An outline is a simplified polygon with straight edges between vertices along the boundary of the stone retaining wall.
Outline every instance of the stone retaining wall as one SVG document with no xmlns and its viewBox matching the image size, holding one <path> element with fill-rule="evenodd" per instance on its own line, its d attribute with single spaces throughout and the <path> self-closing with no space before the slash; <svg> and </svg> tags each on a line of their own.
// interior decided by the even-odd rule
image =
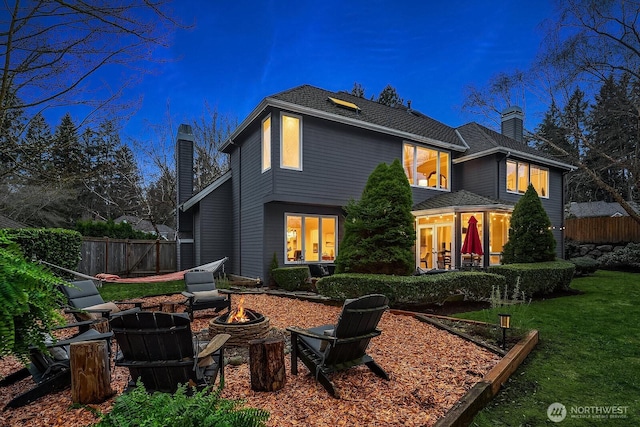
<svg viewBox="0 0 640 427">
<path fill-rule="evenodd" d="M 579 257 L 589 257 L 598 260 L 603 255 L 607 253 L 623 249 L 627 246 L 625 245 L 599 244 L 593 244 L 585 243 L 577 244 L 567 244 L 566 251 L 567 259 Z"/>
</svg>

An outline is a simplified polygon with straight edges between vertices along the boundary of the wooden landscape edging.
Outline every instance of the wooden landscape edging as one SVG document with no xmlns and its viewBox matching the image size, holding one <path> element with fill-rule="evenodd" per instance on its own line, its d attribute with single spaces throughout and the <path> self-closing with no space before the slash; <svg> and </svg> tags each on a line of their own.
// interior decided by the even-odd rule
<svg viewBox="0 0 640 427">
<path fill-rule="evenodd" d="M 476 414 L 486 406 L 498 392 L 501 386 L 520 365 L 537 344 L 539 335 L 537 330 L 531 330 L 528 335 L 519 342 L 484 376 L 482 380 L 475 385 L 441 418 L 436 422 L 435 427 L 465 427 L 471 424 Z"/>
</svg>

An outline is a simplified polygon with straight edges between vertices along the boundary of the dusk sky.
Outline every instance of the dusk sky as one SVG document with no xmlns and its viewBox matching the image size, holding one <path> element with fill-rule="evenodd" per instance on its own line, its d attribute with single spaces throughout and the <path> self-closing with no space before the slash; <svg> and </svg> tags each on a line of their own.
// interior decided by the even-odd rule
<svg viewBox="0 0 640 427">
<path fill-rule="evenodd" d="M 388 84 L 394 86 L 403 99 L 412 101 L 413 108 L 451 126 L 484 119 L 461 112 L 465 87 L 472 84 L 481 86 L 497 73 L 527 68 L 538 49 L 543 36 L 539 24 L 553 13 L 552 2 L 459 1 L 454 2 L 414 1 L 349 1 L 297 2 L 285 0 L 264 2 L 226 1 L 179 1 L 174 4 L 177 17 L 194 28 L 176 32 L 170 49 L 158 52 L 160 56 L 174 59 L 167 63 L 153 63 L 156 75 L 145 75 L 141 83 L 128 92 L 131 97 L 143 96 L 143 103 L 124 128 L 124 136 L 141 138 L 145 123 L 162 123 L 169 102 L 174 125 L 201 116 L 205 100 L 221 112 L 242 121 L 264 97 L 303 84 L 309 84 L 333 91 L 350 91 L 355 81 L 363 85 L 367 97 L 376 96 Z M 525 100 L 526 127 L 539 120 L 541 111 L 535 111 L 534 101 Z"/>
</svg>

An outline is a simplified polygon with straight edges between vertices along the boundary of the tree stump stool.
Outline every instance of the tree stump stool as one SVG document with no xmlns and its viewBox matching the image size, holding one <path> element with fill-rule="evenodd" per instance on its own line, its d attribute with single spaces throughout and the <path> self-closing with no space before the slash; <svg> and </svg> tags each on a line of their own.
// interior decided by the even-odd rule
<svg viewBox="0 0 640 427">
<path fill-rule="evenodd" d="M 109 358 L 107 348 L 107 343 L 104 339 L 99 341 L 87 341 L 70 343 L 70 361 L 71 379 L 72 401 L 80 404 L 99 403 L 103 402 L 114 394 L 110 386 L 110 375 Z"/>
<path fill-rule="evenodd" d="M 275 338 L 268 339 L 249 340 L 250 373 L 252 389 L 256 391 L 275 391 L 283 388 L 286 383 L 286 373 L 284 359 L 284 340 Z"/>
<path fill-rule="evenodd" d="M 161 305 L 161 312 L 172 313 L 176 313 L 177 311 L 177 307 L 180 303 L 168 302 L 162 302 Z"/>
<path fill-rule="evenodd" d="M 110 330 L 109 320 L 106 318 L 100 318 L 93 321 L 95 322 L 91 324 L 90 328 L 94 329 L 97 331 L 101 333 L 108 333 Z"/>
</svg>

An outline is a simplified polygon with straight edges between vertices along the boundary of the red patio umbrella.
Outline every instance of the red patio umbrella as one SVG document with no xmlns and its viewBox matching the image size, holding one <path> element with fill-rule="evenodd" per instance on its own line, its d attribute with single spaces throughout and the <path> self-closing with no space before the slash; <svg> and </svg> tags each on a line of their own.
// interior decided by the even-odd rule
<svg viewBox="0 0 640 427">
<path fill-rule="evenodd" d="M 471 216 L 468 223 L 468 227 L 464 242 L 461 251 L 462 254 L 470 254 L 483 255 L 482 245 L 480 239 L 477 227 L 477 219 L 473 216 Z"/>
</svg>

